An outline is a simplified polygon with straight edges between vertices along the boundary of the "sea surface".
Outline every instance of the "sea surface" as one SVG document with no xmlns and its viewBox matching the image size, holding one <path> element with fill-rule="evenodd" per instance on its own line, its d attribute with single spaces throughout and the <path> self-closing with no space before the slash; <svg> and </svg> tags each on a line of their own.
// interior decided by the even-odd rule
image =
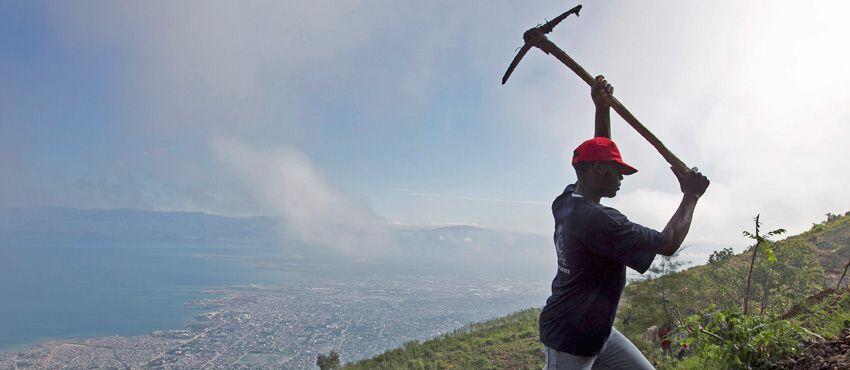
<svg viewBox="0 0 850 370">
<path fill-rule="evenodd" d="M 313 286 L 327 282 L 407 281 L 425 277 L 436 277 L 460 284 L 472 282 L 488 283 L 509 277 L 515 280 L 519 275 L 499 265 L 465 263 L 422 263 L 418 260 L 399 264 L 355 262 L 334 256 L 301 251 L 294 253 L 279 246 L 165 242 L 76 242 L 49 240 L 17 239 L 0 235 L 0 352 L 19 351 L 45 341 L 117 335 L 127 336 L 148 334 L 157 330 L 183 329 L 200 311 L 183 308 L 185 302 L 211 297 L 209 290 L 253 284 L 280 286 Z M 543 302 L 544 295 L 536 299 L 513 302 L 491 301 L 489 308 L 507 312 Z M 429 296 L 404 297 L 407 299 L 437 299 Z M 539 281 L 539 287 L 548 287 L 547 278 Z M 457 287 L 445 286 L 448 291 Z"/>
<path fill-rule="evenodd" d="M 2 239 L 0 243 L 0 351 L 18 350 L 48 340 L 111 335 L 140 335 L 163 329 L 180 329 L 199 312 L 183 309 L 183 302 L 209 296 L 202 293 L 205 289 L 242 284 L 278 282 L 284 275 L 259 268 L 257 262 L 278 256 L 280 250 L 275 247 L 156 242 L 135 243 L 127 242 L 75 242 L 16 240 Z"/>
</svg>

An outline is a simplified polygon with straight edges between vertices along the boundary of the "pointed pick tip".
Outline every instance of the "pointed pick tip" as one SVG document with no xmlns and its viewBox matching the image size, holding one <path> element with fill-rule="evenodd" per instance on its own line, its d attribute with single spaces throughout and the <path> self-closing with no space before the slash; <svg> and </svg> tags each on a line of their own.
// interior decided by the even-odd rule
<svg viewBox="0 0 850 370">
<path fill-rule="evenodd" d="M 502 85 L 505 85 L 510 76 L 511 76 L 513 68 L 510 68 L 503 76 L 501 82 Z"/>
</svg>

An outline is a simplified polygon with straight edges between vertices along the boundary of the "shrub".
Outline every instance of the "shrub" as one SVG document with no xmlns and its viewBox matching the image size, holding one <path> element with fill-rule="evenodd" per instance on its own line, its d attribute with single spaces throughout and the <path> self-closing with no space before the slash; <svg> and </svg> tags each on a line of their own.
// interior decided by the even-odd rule
<svg viewBox="0 0 850 370">
<path fill-rule="evenodd" d="M 704 315 L 692 315 L 685 320 L 683 327 L 688 333 L 687 343 L 695 350 L 695 354 L 705 362 L 706 367 L 728 369 L 741 368 L 766 369 L 775 367 L 776 362 L 786 357 L 796 355 L 802 350 L 804 341 L 809 334 L 798 325 L 787 320 L 778 320 L 773 317 L 762 315 L 744 315 L 737 311 L 720 310 Z"/>
</svg>

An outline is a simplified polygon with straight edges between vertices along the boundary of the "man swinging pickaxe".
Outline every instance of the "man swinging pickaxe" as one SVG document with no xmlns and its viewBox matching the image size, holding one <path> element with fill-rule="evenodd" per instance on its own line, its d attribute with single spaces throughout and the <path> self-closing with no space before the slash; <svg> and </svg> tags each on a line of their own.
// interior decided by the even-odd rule
<svg viewBox="0 0 850 370">
<path fill-rule="evenodd" d="M 503 85 L 518 63 L 532 46 L 556 57 L 592 87 L 592 98 L 597 107 L 596 137 L 584 142 L 574 150 L 572 161 L 578 180 L 553 201 L 552 209 L 555 220 L 555 241 L 558 268 L 551 286 L 552 292 L 541 312 L 539 320 L 540 338 L 546 352 L 547 369 L 590 369 L 595 365 L 606 368 L 653 369 L 652 365 L 630 341 L 613 327 L 616 311 L 625 282 L 625 268 L 629 267 L 642 274 L 647 271 L 657 254 L 670 256 L 676 253 L 688 232 L 697 202 L 709 185 L 709 180 L 695 169 L 690 169 L 674 155 L 612 95 L 613 89 L 601 76 L 595 79 L 544 35 L 570 14 L 579 14 L 580 5 L 543 25 L 526 31 L 523 37 L 525 42 L 503 77 Z M 617 210 L 599 204 L 601 197 L 615 197 L 624 176 L 638 171 L 624 162 L 617 147 L 610 138 L 609 106 L 617 112 L 659 151 L 670 164 L 684 194 L 679 207 L 661 232 L 631 222 Z"/>
</svg>

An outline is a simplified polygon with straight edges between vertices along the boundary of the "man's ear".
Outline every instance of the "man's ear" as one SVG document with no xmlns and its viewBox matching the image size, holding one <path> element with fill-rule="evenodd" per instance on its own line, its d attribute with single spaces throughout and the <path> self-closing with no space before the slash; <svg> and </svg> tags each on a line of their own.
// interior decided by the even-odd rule
<svg viewBox="0 0 850 370">
<path fill-rule="evenodd" d="M 604 167 L 600 161 L 593 161 L 591 167 L 593 172 L 600 174 L 604 173 L 606 169 Z"/>
</svg>

